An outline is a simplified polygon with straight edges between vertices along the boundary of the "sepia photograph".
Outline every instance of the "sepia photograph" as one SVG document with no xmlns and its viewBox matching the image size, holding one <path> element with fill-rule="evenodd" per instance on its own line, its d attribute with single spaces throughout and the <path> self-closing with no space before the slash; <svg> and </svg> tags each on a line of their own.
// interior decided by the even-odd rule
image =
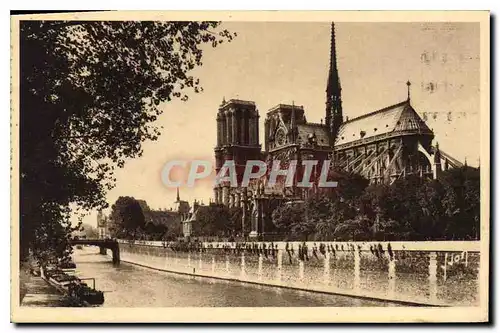
<svg viewBox="0 0 500 333">
<path fill-rule="evenodd" d="M 19 323 L 66 322 L 487 322 L 489 309 L 490 189 L 490 15 L 489 11 L 431 12 L 153 12 L 102 12 L 11 15 L 11 321 Z"/>
</svg>

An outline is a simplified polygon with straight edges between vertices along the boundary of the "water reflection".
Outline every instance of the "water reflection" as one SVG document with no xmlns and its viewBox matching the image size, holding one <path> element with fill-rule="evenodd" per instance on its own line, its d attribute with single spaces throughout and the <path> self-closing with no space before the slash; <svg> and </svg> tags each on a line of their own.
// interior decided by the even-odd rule
<svg viewBox="0 0 500 333">
<path fill-rule="evenodd" d="M 98 249 L 93 247 L 85 247 L 80 250 L 75 249 L 74 259 L 77 265 L 77 276 L 82 277 L 94 277 L 96 281 L 96 288 L 105 292 L 105 307 L 215 307 L 292 306 L 296 307 L 341 306 L 384 306 L 393 305 L 384 302 L 370 301 L 347 297 L 275 288 L 258 285 L 182 275 L 152 270 L 129 264 L 122 263 L 117 267 L 113 266 L 109 257 L 98 254 Z"/>
</svg>

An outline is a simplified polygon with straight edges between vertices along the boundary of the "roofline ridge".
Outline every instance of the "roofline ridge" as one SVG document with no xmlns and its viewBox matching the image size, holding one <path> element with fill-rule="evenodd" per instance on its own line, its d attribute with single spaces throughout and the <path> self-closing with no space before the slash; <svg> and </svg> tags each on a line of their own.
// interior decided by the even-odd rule
<svg viewBox="0 0 500 333">
<path fill-rule="evenodd" d="M 319 126 L 317 127 L 321 126 L 326 127 L 326 125 L 321 123 L 320 123 L 306 122 L 308 123 L 301 124 L 297 124 L 297 126 L 309 126 L 307 125 L 314 126 Z"/>
<path fill-rule="evenodd" d="M 291 109 L 291 108 L 299 110 L 304 110 L 304 106 L 303 105 L 299 105 L 289 104 L 280 103 L 276 105 L 275 105 L 269 109 L 268 109 L 267 113 L 278 110 L 282 108 L 286 108 Z"/>
<path fill-rule="evenodd" d="M 402 105 L 407 104 L 411 106 L 410 102 L 408 100 L 404 100 L 404 101 L 397 103 L 393 105 L 388 106 L 378 110 L 356 117 L 343 122 L 344 124 L 346 123 L 353 122 L 353 121 L 368 117 L 381 112 L 386 111 L 389 109 Z"/>
</svg>

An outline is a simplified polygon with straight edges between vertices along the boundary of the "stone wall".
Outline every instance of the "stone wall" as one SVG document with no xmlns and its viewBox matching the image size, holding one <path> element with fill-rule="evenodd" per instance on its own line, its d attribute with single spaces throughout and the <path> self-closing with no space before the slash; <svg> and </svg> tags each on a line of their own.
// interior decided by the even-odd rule
<svg viewBox="0 0 500 333">
<path fill-rule="evenodd" d="M 301 289 L 421 304 L 467 306 L 478 305 L 479 242 L 306 242 L 275 243 L 265 242 L 239 243 L 204 243 L 198 248 L 179 250 L 171 244 L 159 242 L 139 242 L 119 241 L 122 261 L 138 264 L 161 270 L 189 274 Z"/>
</svg>

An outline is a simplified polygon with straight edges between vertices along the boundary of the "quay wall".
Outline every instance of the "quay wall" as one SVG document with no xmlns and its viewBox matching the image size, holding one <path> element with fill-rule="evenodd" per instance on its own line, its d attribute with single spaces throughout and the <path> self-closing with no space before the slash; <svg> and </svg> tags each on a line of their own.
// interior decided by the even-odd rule
<svg viewBox="0 0 500 333">
<path fill-rule="evenodd" d="M 407 304 L 415 304 L 453 306 L 479 306 L 479 242 L 474 241 L 416 242 L 258 242 L 245 243 L 211 242 L 202 243 L 196 248 L 177 248 L 172 244 L 161 242 L 131 241 L 119 240 L 120 253 L 122 261 L 172 272 L 291 288 L 400 302 Z"/>
</svg>

